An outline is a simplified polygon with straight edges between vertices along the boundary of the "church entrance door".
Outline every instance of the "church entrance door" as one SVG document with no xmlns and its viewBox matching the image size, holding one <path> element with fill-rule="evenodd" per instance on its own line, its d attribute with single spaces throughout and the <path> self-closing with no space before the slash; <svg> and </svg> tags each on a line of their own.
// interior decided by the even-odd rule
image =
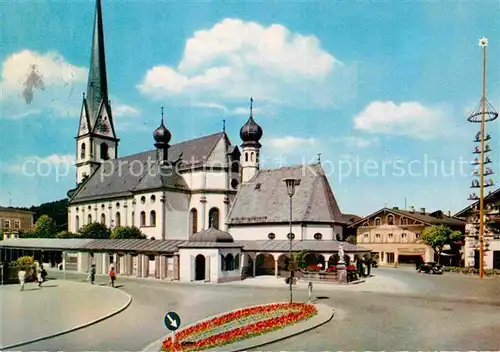
<svg viewBox="0 0 500 352">
<path fill-rule="evenodd" d="M 202 255 L 200 254 L 196 256 L 195 261 L 195 280 L 197 281 L 201 280 L 205 280 L 205 257 Z"/>
</svg>

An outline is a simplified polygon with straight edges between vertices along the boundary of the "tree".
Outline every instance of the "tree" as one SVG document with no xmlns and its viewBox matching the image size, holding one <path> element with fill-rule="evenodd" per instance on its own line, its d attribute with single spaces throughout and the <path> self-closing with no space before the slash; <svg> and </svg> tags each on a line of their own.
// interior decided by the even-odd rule
<svg viewBox="0 0 500 352">
<path fill-rule="evenodd" d="M 56 225 L 52 218 L 47 215 L 41 215 L 36 222 L 33 231 L 38 238 L 54 238 L 56 234 Z"/>
<path fill-rule="evenodd" d="M 424 242 L 428 245 L 433 248 L 438 255 L 438 264 L 439 264 L 442 251 L 445 245 L 449 244 L 450 245 L 462 238 L 462 233 L 459 231 L 455 231 L 449 228 L 447 225 L 442 224 L 440 225 L 435 225 L 425 228 L 423 232 L 421 237 Z"/>
<path fill-rule="evenodd" d="M 146 239 L 146 235 L 143 234 L 140 229 L 134 226 L 130 226 L 132 227 L 117 227 L 112 230 L 111 237 L 113 239 Z"/>
<path fill-rule="evenodd" d="M 38 238 L 38 235 L 33 231 L 35 230 L 31 229 L 29 230 L 19 231 L 19 238 Z"/>
<path fill-rule="evenodd" d="M 356 245 L 357 243 L 357 237 L 355 235 L 351 235 L 346 238 L 346 242 L 347 242 L 351 244 Z"/>
<path fill-rule="evenodd" d="M 72 238 L 79 238 L 80 236 L 78 234 L 72 233 L 68 231 L 59 231 L 61 232 L 57 233 L 56 238 L 67 238 L 65 239 Z"/>
<path fill-rule="evenodd" d="M 305 259 L 308 253 L 307 250 L 303 250 L 297 253 L 292 253 L 294 260 L 298 269 L 306 269 L 307 265 L 307 264 Z"/>
<path fill-rule="evenodd" d="M 111 231 L 103 224 L 97 222 L 93 222 L 83 226 L 79 231 L 80 238 L 95 239 L 109 239 L 111 234 Z"/>
</svg>

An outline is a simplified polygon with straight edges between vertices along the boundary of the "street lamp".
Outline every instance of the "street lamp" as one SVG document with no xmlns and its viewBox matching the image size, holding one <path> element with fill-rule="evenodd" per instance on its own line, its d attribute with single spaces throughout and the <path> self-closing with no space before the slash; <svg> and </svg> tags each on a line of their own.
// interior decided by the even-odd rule
<svg viewBox="0 0 500 352">
<path fill-rule="evenodd" d="M 295 193 L 295 186 L 300 183 L 300 179 L 290 178 L 286 178 L 282 180 L 286 183 L 287 191 L 289 198 L 289 223 L 290 229 L 288 237 L 289 237 L 289 245 L 290 243 L 289 250 L 290 262 L 289 266 L 290 270 L 289 286 L 290 298 L 290 302 L 291 304 L 293 299 L 292 286 L 294 274 L 294 269 L 293 265 L 292 252 L 293 237 L 292 232 L 292 198 Z"/>
</svg>

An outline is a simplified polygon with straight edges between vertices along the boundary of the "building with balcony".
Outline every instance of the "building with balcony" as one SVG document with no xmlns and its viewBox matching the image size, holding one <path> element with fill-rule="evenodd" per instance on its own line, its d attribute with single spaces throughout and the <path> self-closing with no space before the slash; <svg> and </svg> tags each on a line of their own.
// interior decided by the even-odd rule
<svg viewBox="0 0 500 352">
<path fill-rule="evenodd" d="M 484 269 L 500 269 L 500 188 L 484 197 L 485 230 L 484 233 L 485 248 L 484 257 Z M 465 265 L 470 267 L 479 268 L 480 249 L 479 236 L 480 217 L 479 216 L 479 199 L 476 202 L 455 214 L 455 217 L 467 222 L 465 232 L 466 234 L 464 252 L 465 258 Z"/>
<path fill-rule="evenodd" d="M 421 234 L 425 228 L 434 225 L 445 224 L 453 230 L 465 232 L 465 222 L 456 218 L 452 217 L 450 211 L 446 214 L 439 210 L 429 213 L 423 207 L 417 212 L 413 207 L 409 210 L 402 210 L 395 207 L 393 208 L 383 208 L 365 217 L 350 225 L 350 228 L 354 229 L 357 237 L 357 245 L 371 250 L 377 256 L 380 264 L 413 263 L 422 259 L 425 261 L 432 261 L 436 260 L 434 250 L 420 239 Z M 444 254 L 449 260 L 441 260 L 449 264 L 458 265 L 460 258 L 455 258 L 448 254 Z"/>
</svg>

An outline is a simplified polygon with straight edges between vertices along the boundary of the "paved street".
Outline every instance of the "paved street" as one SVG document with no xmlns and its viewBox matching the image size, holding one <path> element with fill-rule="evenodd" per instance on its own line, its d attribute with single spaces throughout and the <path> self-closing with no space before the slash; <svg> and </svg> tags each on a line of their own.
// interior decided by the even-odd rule
<svg viewBox="0 0 500 352">
<path fill-rule="evenodd" d="M 24 292 L 20 292 L 20 285 L 10 285 L 0 286 L 0 309 L 2 323 L 0 329 L 0 346 L 9 346 L 41 338 L 88 324 L 103 317 L 117 312 L 128 304 L 130 296 L 119 290 L 92 285 L 61 280 L 48 280 L 40 289 L 36 283 L 26 283 Z"/>
<path fill-rule="evenodd" d="M 379 268 L 374 270 L 375 277 L 368 279 L 398 283 L 386 288 L 388 292 L 368 282 L 349 289 L 316 285 L 314 295 L 322 298 L 321 302 L 335 307 L 337 314 L 330 323 L 312 331 L 276 344 L 265 346 L 262 350 L 414 350 L 418 349 L 463 350 L 470 349 L 497 350 L 500 345 L 500 279 L 488 279 L 481 281 L 477 278 L 448 274 L 437 276 L 416 273 L 413 268 Z M 258 287 L 259 279 L 252 283 L 214 285 L 169 283 L 149 280 L 119 278 L 120 289 L 132 295 L 133 301 L 130 307 L 122 313 L 93 326 L 52 339 L 16 348 L 25 351 L 41 350 L 50 351 L 62 350 L 69 351 L 93 350 L 100 351 L 120 350 L 139 351 L 152 342 L 168 333 L 163 325 L 163 317 L 166 311 L 175 310 L 180 314 L 183 326 L 215 314 L 248 305 L 286 300 L 289 295 L 285 284 L 277 287 Z M 307 300 L 307 289 L 302 285 L 295 291 L 296 300 Z M 68 273 L 68 278 L 82 280 L 84 276 Z M 107 278 L 101 277 L 103 283 Z"/>
</svg>

